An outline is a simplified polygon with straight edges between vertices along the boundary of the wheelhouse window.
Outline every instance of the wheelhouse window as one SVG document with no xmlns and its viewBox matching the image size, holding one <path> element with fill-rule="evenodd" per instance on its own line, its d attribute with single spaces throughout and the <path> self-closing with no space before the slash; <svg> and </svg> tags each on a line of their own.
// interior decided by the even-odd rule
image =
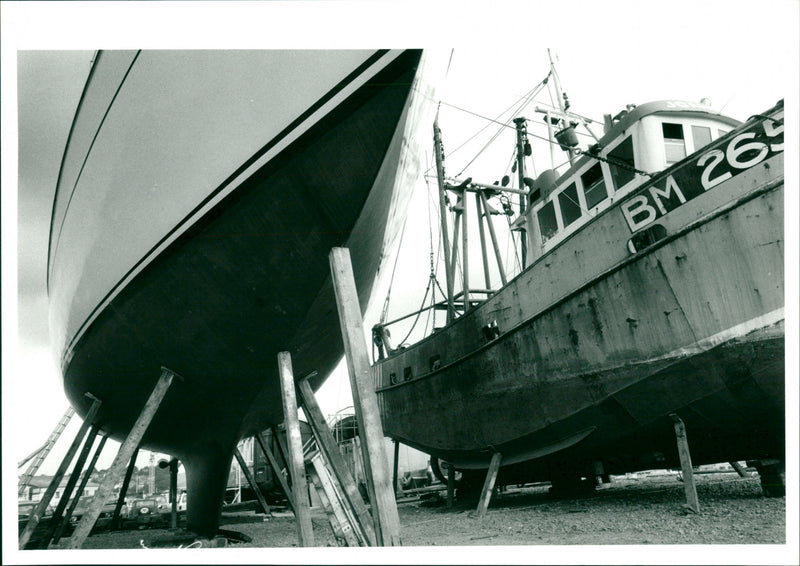
<svg viewBox="0 0 800 566">
<path fill-rule="evenodd" d="M 537 215 L 542 241 L 545 241 L 553 237 L 558 232 L 558 227 L 555 210 L 555 206 L 553 201 L 549 201 L 538 210 Z"/>
<path fill-rule="evenodd" d="M 692 137 L 694 145 L 694 150 L 696 151 L 703 147 L 707 145 L 711 142 L 711 131 L 710 127 L 691 125 L 692 133 Z"/>
<path fill-rule="evenodd" d="M 662 124 L 662 130 L 664 139 L 666 160 L 667 166 L 675 163 L 686 157 L 686 148 L 682 124 L 666 123 Z"/>
<path fill-rule="evenodd" d="M 562 215 L 562 219 L 565 227 L 569 225 L 581 217 L 582 213 L 581 207 L 578 198 L 576 183 L 572 183 L 558 195 L 559 203 Z"/>
<path fill-rule="evenodd" d="M 628 136 L 624 141 L 608 153 L 607 157 L 612 180 L 614 185 L 614 189 L 618 190 L 634 179 L 635 174 L 632 169 L 635 168 L 632 136 Z"/>
<path fill-rule="evenodd" d="M 601 167 L 598 162 L 582 175 L 581 178 L 587 208 L 591 209 L 608 197 L 607 193 Z"/>
</svg>

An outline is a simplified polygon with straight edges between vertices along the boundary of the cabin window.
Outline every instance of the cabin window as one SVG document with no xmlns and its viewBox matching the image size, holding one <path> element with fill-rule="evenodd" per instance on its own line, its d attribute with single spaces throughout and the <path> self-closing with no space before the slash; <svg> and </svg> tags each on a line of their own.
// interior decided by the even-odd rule
<svg viewBox="0 0 800 566">
<path fill-rule="evenodd" d="M 686 150 L 682 124 L 666 123 L 662 124 L 662 129 L 665 145 L 666 164 L 669 165 L 675 163 L 686 157 Z"/>
<path fill-rule="evenodd" d="M 721 137 L 730 132 L 728 131 L 719 129 L 718 132 L 718 136 Z"/>
<path fill-rule="evenodd" d="M 581 176 L 581 179 L 587 208 L 590 209 L 596 206 L 608 196 L 607 194 L 600 164 L 597 163 Z"/>
<path fill-rule="evenodd" d="M 692 125 L 692 136 L 694 144 L 694 150 L 696 151 L 703 147 L 707 145 L 711 142 L 711 130 L 709 127 Z"/>
<path fill-rule="evenodd" d="M 632 137 L 630 136 L 608 153 L 609 168 L 615 189 L 618 190 L 628 183 L 633 180 L 635 174 L 632 169 L 635 167 L 634 161 L 633 144 Z"/>
<path fill-rule="evenodd" d="M 558 195 L 559 204 L 561 209 L 563 223 L 565 227 L 569 225 L 579 218 L 580 218 L 582 213 L 580 204 L 578 198 L 576 183 L 572 183 Z"/>
<path fill-rule="evenodd" d="M 538 210 L 537 214 L 540 232 L 543 242 L 554 236 L 558 230 L 557 220 L 556 218 L 554 202 L 550 201 Z"/>
</svg>

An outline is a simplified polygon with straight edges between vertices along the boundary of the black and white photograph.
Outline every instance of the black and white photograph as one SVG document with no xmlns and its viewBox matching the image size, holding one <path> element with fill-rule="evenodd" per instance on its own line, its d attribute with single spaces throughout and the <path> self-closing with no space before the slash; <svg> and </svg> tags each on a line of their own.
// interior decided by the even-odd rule
<svg viewBox="0 0 800 566">
<path fill-rule="evenodd" d="M 146 563 L 799 564 L 798 511 L 798 174 L 800 7 L 798 0 L 661 2 L 341 2 L 27 2 L 2 0 L 2 37 L 2 562 L 12 564 Z"/>
</svg>

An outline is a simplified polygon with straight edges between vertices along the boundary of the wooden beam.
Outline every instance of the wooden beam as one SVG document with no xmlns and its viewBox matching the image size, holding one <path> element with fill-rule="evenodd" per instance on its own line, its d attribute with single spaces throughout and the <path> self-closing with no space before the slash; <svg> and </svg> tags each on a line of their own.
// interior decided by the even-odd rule
<svg viewBox="0 0 800 566">
<path fill-rule="evenodd" d="M 287 464 L 291 474 L 295 515 L 300 546 L 305 547 L 314 546 L 314 539 L 308 500 L 302 439 L 300 429 L 295 391 L 295 382 L 293 374 L 290 352 L 279 352 L 278 357 L 279 373 L 281 382 L 284 419 L 287 431 L 289 460 Z"/>
<path fill-rule="evenodd" d="M 276 445 L 279 453 L 286 466 L 287 471 L 289 474 L 289 478 L 291 478 L 291 470 L 288 464 L 289 460 L 288 451 L 285 441 L 284 437 L 281 433 L 278 425 L 271 427 L 272 434 L 276 441 Z"/>
<path fill-rule="evenodd" d="M 170 480 L 169 484 L 170 518 L 170 529 L 177 529 L 178 525 L 178 512 L 177 508 L 178 504 L 178 498 L 177 485 L 179 461 L 177 458 L 171 458 L 168 465 Z"/>
<path fill-rule="evenodd" d="M 749 477 L 749 475 L 739 462 L 735 461 L 728 462 L 731 466 L 737 473 L 740 477 L 744 478 Z"/>
<path fill-rule="evenodd" d="M 330 254 L 330 259 L 333 283 L 357 420 L 364 464 L 378 543 L 384 546 L 397 546 L 401 544 L 399 517 L 397 511 L 394 491 L 391 487 L 391 473 L 388 467 L 380 414 L 378 408 L 377 397 L 372 380 L 360 305 L 355 283 L 349 250 L 345 248 L 334 248 Z"/>
<path fill-rule="evenodd" d="M 394 447 L 393 470 L 393 489 L 396 494 L 400 491 L 398 474 L 399 456 L 399 441 L 394 438 Z"/>
<path fill-rule="evenodd" d="M 135 470 L 135 466 L 139 450 L 138 445 L 133 452 L 127 467 L 112 517 L 109 527 L 110 530 L 117 530 L 120 528 L 121 512 L 130 484 L 132 476 Z"/>
<path fill-rule="evenodd" d="M 349 504 L 356 514 L 360 526 L 370 546 L 375 546 L 377 542 L 373 520 L 368 511 L 355 482 L 343 457 L 313 393 L 307 379 L 303 379 L 298 384 L 298 389 L 305 414 L 308 419 L 321 453 L 325 461 L 333 471 L 335 477 L 341 486 Z"/>
<path fill-rule="evenodd" d="M 495 452 L 492 457 L 479 500 L 477 511 L 478 517 L 482 519 L 485 515 L 493 492 L 496 479 L 499 469 L 502 456 L 499 452 Z"/>
<path fill-rule="evenodd" d="M 53 540 L 53 544 L 57 544 L 65 528 L 69 523 L 74 512 L 82 496 L 89 479 L 94 472 L 96 464 L 108 438 L 106 435 L 103 435 L 96 449 L 91 461 L 86 470 L 71 503 L 64 518 L 54 536 Z"/>
<path fill-rule="evenodd" d="M 238 447 L 234 447 L 234 455 L 241 470 L 245 476 L 250 486 L 254 491 L 256 496 L 266 515 L 271 515 L 271 509 L 266 500 L 263 494 L 259 488 Z"/>
<path fill-rule="evenodd" d="M 669 415 L 673 422 L 677 443 L 678 452 L 681 464 L 682 474 L 686 500 L 685 508 L 695 513 L 700 513 L 699 505 L 693 473 L 692 465 L 687 436 L 685 426 L 682 420 L 678 415 L 673 413 Z"/>
<path fill-rule="evenodd" d="M 446 508 L 451 509 L 454 503 L 455 479 L 455 470 L 452 465 L 448 464 L 447 487 L 447 491 Z M 443 464 L 440 460 L 439 466 L 441 471 L 442 464 Z"/>
<path fill-rule="evenodd" d="M 104 477 L 89 507 L 70 538 L 67 548 L 74 549 L 81 548 L 94 525 L 106 500 L 112 492 L 114 484 L 133 454 L 138 448 L 140 442 L 176 375 L 166 368 L 162 368 L 162 373 L 140 414 L 120 448 L 115 458 Z"/>
<path fill-rule="evenodd" d="M 81 426 L 55 474 L 38 505 L 32 513 L 24 530 L 19 539 L 19 548 L 24 549 L 33 534 L 53 497 L 55 492 L 63 478 L 77 450 L 84 438 L 101 405 L 101 400 L 94 398 L 93 402 Z"/>
<path fill-rule="evenodd" d="M 294 501 L 292 491 L 282 473 L 282 471 L 277 460 L 267 445 L 261 433 L 256 433 L 255 438 L 262 452 L 267 459 L 274 475 L 277 478 L 290 506 L 294 512 Z"/>
<path fill-rule="evenodd" d="M 99 429 L 98 425 L 92 425 L 90 430 L 84 442 L 83 447 L 74 465 L 59 502 L 55 509 L 51 518 L 49 527 L 45 535 L 38 546 L 41 548 L 46 549 L 49 545 L 57 529 L 63 525 L 64 512 L 75 488 L 77 484 Z"/>
</svg>

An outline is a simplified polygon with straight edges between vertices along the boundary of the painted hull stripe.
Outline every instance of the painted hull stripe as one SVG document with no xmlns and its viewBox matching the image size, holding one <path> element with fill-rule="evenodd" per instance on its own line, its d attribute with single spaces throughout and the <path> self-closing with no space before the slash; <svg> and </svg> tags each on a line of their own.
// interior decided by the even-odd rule
<svg viewBox="0 0 800 566">
<path fill-rule="evenodd" d="M 141 259 L 136 263 L 106 295 L 93 310 L 78 330 L 63 353 L 62 368 L 71 360 L 73 349 L 86 330 L 102 311 L 125 286 L 154 259 L 159 255 L 204 214 L 213 208 L 216 204 L 233 191 L 253 173 L 275 156 L 277 152 L 290 143 L 293 134 L 300 135 L 297 131 L 300 127 L 339 95 L 346 96 L 345 89 L 370 70 L 380 71 L 390 63 L 375 69 L 375 64 L 387 54 L 390 50 L 381 50 L 374 54 L 287 127 L 233 173 L 169 232 Z"/>
<path fill-rule="evenodd" d="M 85 85 L 70 131 L 63 155 L 56 187 L 56 194 L 54 195 L 48 244 L 47 282 L 47 289 L 49 294 L 51 259 L 51 254 L 53 258 L 57 252 L 63 227 L 67 217 L 72 199 L 96 140 L 111 109 L 141 51 L 140 49 L 135 54 L 108 105 L 93 136 L 70 193 L 55 242 L 55 246 L 53 248 L 53 230 L 55 218 L 55 213 L 61 178 L 67 155 L 67 151 L 83 101 L 92 79 L 101 53 L 96 54 L 95 60 Z"/>
</svg>

